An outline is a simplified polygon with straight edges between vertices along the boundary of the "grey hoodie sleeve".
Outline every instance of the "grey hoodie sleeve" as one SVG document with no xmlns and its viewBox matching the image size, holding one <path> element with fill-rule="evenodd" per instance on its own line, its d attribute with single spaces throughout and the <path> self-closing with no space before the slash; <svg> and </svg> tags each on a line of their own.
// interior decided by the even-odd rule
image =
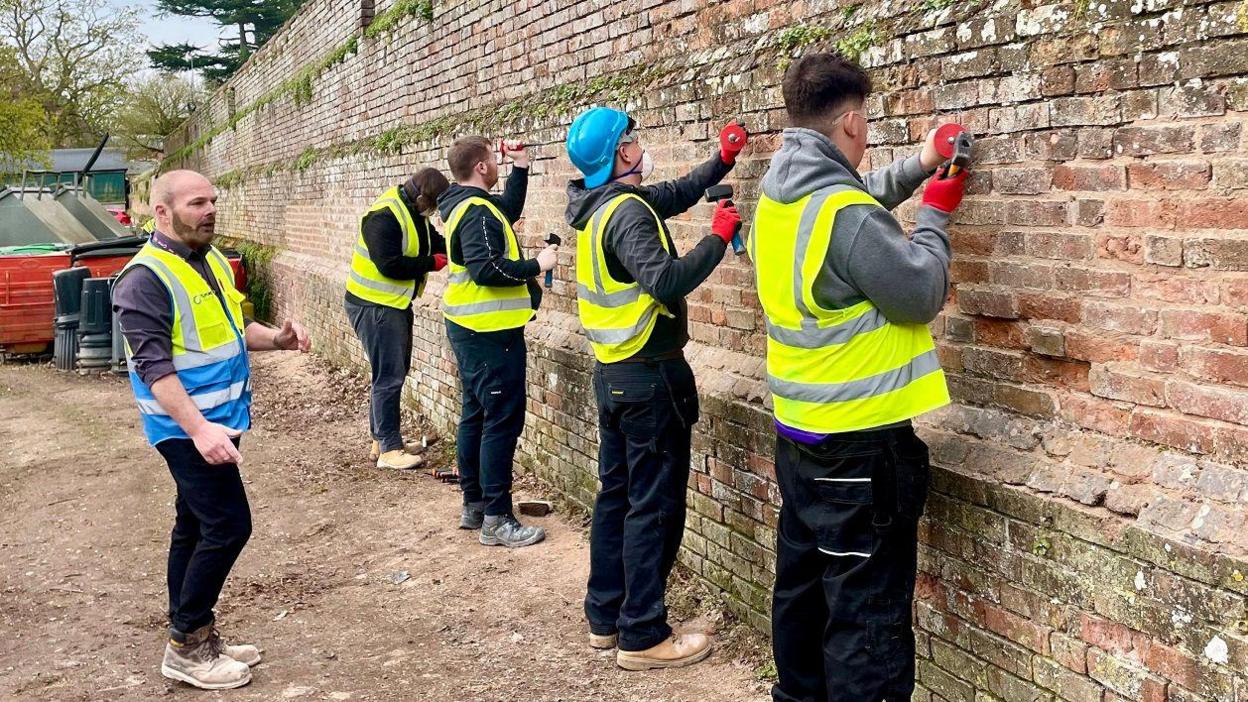
<svg viewBox="0 0 1248 702">
<path fill-rule="evenodd" d="M 707 235 L 685 256 L 679 258 L 663 249 L 656 220 L 640 203 L 630 201 L 622 204 L 607 226 L 606 246 L 644 290 L 664 305 L 674 305 L 699 286 L 723 259 L 726 245 L 718 236 Z"/>
<path fill-rule="evenodd" d="M 951 216 L 926 205 L 918 210 L 916 226 L 912 237 L 907 237 L 897 221 L 889 212 L 874 207 L 862 220 L 850 243 L 844 266 L 848 283 L 873 303 L 891 323 L 930 323 L 943 307 L 949 292 L 949 267 L 951 250 L 946 228 Z"/>
<path fill-rule="evenodd" d="M 866 174 L 863 177 L 867 190 L 877 201 L 890 211 L 909 198 L 931 173 L 923 169 L 919 155 L 915 155 L 898 159 L 889 165 Z"/>
</svg>

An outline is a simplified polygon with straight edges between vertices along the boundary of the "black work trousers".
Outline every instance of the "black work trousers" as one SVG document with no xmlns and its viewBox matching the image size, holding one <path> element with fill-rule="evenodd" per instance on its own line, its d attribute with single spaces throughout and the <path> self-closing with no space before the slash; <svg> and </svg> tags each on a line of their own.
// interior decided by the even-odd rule
<svg viewBox="0 0 1248 702">
<path fill-rule="evenodd" d="M 526 404 L 526 345 L 522 328 L 490 332 L 477 332 L 446 320 L 448 337 L 457 361 L 461 385 L 462 411 L 457 433 L 457 460 L 464 503 L 484 503 L 484 514 L 492 516 L 511 514 L 513 509 L 511 496 L 513 461 L 518 439 L 524 427 Z"/>
<path fill-rule="evenodd" d="M 915 685 L 915 642 L 910 620 L 917 568 L 917 524 L 925 504 L 930 471 L 927 448 L 910 426 L 836 434 L 813 446 L 778 437 L 775 469 L 783 500 L 778 529 L 777 570 L 773 604 L 773 648 L 779 676 L 771 694 L 776 702 L 909 702 Z"/>
<path fill-rule="evenodd" d="M 411 308 L 399 309 L 377 304 L 358 304 L 348 299 L 345 303 L 347 315 L 368 356 L 371 370 L 370 427 L 372 438 L 378 442 L 382 452 L 401 450 L 404 446 L 401 431 L 401 392 L 411 364 L 414 315 Z"/>
<path fill-rule="evenodd" d="M 170 543 L 167 576 L 171 627 L 180 634 L 188 634 L 214 621 L 213 611 L 227 576 L 251 535 L 252 524 L 248 501 L 238 468 L 235 464 L 210 465 L 203 458 L 190 439 L 170 439 L 158 443 L 156 448 L 166 461 L 176 485 L 175 520 Z"/>
<path fill-rule="evenodd" d="M 666 581 L 674 565 L 684 529 L 692 427 L 698 418 L 698 399 L 693 373 L 683 356 L 661 361 L 596 364 L 593 383 L 598 406 L 600 435 L 599 472 L 601 487 L 594 506 L 591 534 L 591 567 L 585 610 L 592 632 L 607 635 L 618 632 L 620 650 L 639 651 L 655 646 L 671 635 L 665 603 Z"/>
</svg>

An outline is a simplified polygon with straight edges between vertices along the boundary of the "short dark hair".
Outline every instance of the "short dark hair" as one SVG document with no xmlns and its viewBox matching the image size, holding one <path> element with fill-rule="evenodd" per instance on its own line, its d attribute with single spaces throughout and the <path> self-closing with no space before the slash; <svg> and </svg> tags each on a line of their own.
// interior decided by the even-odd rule
<svg viewBox="0 0 1248 702">
<path fill-rule="evenodd" d="M 460 182 L 469 178 L 477 163 L 492 158 L 492 143 L 482 136 L 470 136 L 461 138 L 454 142 L 448 153 L 448 161 L 453 177 Z"/>
<path fill-rule="evenodd" d="M 439 170 L 431 167 L 422 169 L 413 175 L 404 186 L 409 197 L 415 205 L 418 212 L 425 212 L 436 207 L 437 198 L 449 188 L 449 182 Z"/>
<path fill-rule="evenodd" d="M 871 79 L 858 64 L 837 52 L 811 53 L 794 62 L 785 73 L 782 85 L 782 93 L 786 109 L 791 122 L 797 125 L 816 123 L 834 115 L 830 114 L 850 101 L 861 102 L 872 92 Z"/>
</svg>

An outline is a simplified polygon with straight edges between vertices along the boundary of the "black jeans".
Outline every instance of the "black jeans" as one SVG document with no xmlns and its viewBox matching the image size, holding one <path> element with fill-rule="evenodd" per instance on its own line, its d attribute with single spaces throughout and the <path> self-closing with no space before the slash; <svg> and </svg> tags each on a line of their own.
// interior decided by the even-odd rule
<svg viewBox="0 0 1248 702">
<path fill-rule="evenodd" d="M 665 361 L 595 364 L 593 383 L 598 406 L 600 435 L 599 472 L 601 487 L 595 503 L 591 532 L 591 569 L 584 611 L 595 634 L 619 633 L 619 649 L 638 652 L 658 644 L 671 635 L 665 604 L 666 581 L 675 562 L 684 528 L 692 426 L 698 420 L 698 399 L 693 373 L 683 357 Z"/>
<path fill-rule="evenodd" d="M 248 502 L 238 468 L 234 464 L 210 465 L 202 457 L 190 439 L 170 439 L 159 443 L 156 448 L 166 461 L 177 486 L 175 525 L 172 531 L 168 562 L 169 613 L 172 629 L 183 634 L 188 634 L 214 621 L 213 610 L 228 574 L 251 535 L 252 525 Z"/>
<path fill-rule="evenodd" d="M 926 445 L 907 427 L 837 434 L 816 445 L 801 445 L 780 436 L 776 452 L 776 473 L 783 500 L 778 529 L 777 570 L 773 604 L 773 647 L 779 678 L 771 693 L 775 702 L 909 702 L 915 685 L 915 641 L 910 619 L 917 567 L 917 523 L 925 505 L 930 471 Z"/>
<path fill-rule="evenodd" d="M 382 305 L 360 304 L 347 300 L 345 304 L 347 315 L 368 356 L 371 370 L 370 431 L 373 438 L 378 441 L 382 452 L 403 449 L 403 443 L 400 426 L 401 418 L 401 393 L 411 362 L 414 315 L 410 307 L 402 310 Z"/>
<path fill-rule="evenodd" d="M 447 334 L 458 365 L 461 385 L 462 411 L 457 433 L 457 460 L 464 503 L 485 503 L 484 513 L 492 516 L 512 513 L 512 470 L 516 445 L 524 426 L 526 405 L 526 346 L 522 328 L 491 332 L 476 332 L 446 320 Z"/>
</svg>

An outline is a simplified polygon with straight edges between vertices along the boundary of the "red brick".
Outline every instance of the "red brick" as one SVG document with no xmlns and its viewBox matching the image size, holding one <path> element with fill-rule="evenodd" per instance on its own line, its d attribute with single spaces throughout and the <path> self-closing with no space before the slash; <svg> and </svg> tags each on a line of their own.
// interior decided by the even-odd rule
<svg viewBox="0 0 1248 702">
<path fill-rule="evenodd" d="M 1163 204 L 1155 200 L 1129 199 L 1118 199 L 1107 200 L 1104 221 L 1106 225 L 1121 227 L 1156 227 L 1162 221 L 1163 213 Z"/>
<path fill-rule="evenodd" d="M 965 314 L 972 315 L 979 315 L 1010 319 L 1019 317 L 1019 301 L 1013 294 L 989 290 L 969 289 L 964 287 L 957 289 L 956 298 L 959 309 Z"/>
<path fill-rule="evenodd" d="M 993 190 L 1002 194 L 1012 194 L 1035 195 L 1048 192 L 1050 188 L 1051 176 L 1047 169 L 1036 167 L 1023 167 L 1021 168 L 998 168 L 992 171 L 992 178 Z"/>
<path fill-rule="evenodd" d="M 1050 654 L 1049 639 L 1052 629 L 1035 623 L 1000 607 L 982 600 L 976 600 L 972 606 L 978 621 L 990 631 L 1043 655 Z"/>
<path fill-rule="evenodd" d="M 1084 392 L 1089 391 L 1089 365 L 1083 362 L 1062 360 L 1029 355 L 1024 360 L 1023 378 L 1026 382 L 1058 386 Z"/>
<path fill-rule="evenodd" d="M 1070 329 L 1066 335 L 1066 355 L 1072 359 L 1097 363 L 1104 363 L 1112 361 L 1129 361 L 1137 358 L 1138 346 L 1136 342 L 1127 337 L 1119 337 L 1078 329 Z"/>
<path fill-rule="evenodd" d="M 1145 156 L 1154 154 L 1185 153 L 1192 151 L 1195 133 L 1194 126 L 1150 126 L 1148 127 L 1123 127 L 1117 130 L 1114 139 L 1115 152 L 1121 156 Z"/>
<path fill-rule="evenodd" d="M 1157 407 L 1165 407 L 1165 381 L 1162 377 L 1144 374 L 1121 364 L 1093 365 L 1089 372 L 1089 383 L 1092 394 L 1109 399 Z"/>
<path fill-rule="evenodd" d="M 1016 317 L 1031 319 L 1055 320 L 1073 323 L 1081 322 L 1082 304 L 1080 299 L 1044 293 L 1033 293 L 1019 292 L 1016 297 Z"/>
<path fill-rule="evenodd" d="M 1103 297 L 1124 297 L 1129 294 L 1131 282 L 1131 277 L 1128 273 L 1082 268 L 1061 268 L 1056 271 L 1056 288 L 1068 292 L 1086 293 Z"/>
<path fill-rule="evenodd" d="M 1143 272 L 1133 275 L 1131 291 L 1134 298 L 1144 300 L 1154 300 L 1166 302 L 1179 302 L 1192 305 L 1213 305 L 1218 303 L 1221 297 L 1221 292 L 1217 280 L 1208 280 L 1197 272 L 1195 276 L 1176 271 L 1161 273 Z"/>
<path fill-rule="evenodd" d="M 1170 237 L 1155 235 L 1147 235 L 1145 239 L 1145 261 L 1157 265 L 1177 267 L 1182 265 L 1182 240 L 1176 237 Z"/>
<path fill-rule="evenodd" d="M 1144 260 L 1144 248 L 1140 234 L 1115 234 L 1101 233 L 1096 236 L 1096 254 L 1097 258 L 1116 260 L 1134 264 L 1142 264 Z"/>
<path fill-rule="evenodd" d="M 1161 327 L 1163 335 L 1171 338 L 1225 344 L 1235 346 L 1248 346 L 1248 314 L 1225 312 L 1213 312 L 1183 309 L 1162 310 L 1161 319 Z"/>
<path fill-rule="evenodd" d="M 1211 387 L 1179 380 L 1171 380 L 1166 385 L 1165 393 L 1168 405 L 1184 413 L 1239 424 L 1248 425 L 1248 391 L 1232 388 Z"/>
<path fill-rule="evenodd" d="M 1209 421 L 1188 418 L 1174 413 L 1151 409 L 1139 408 L 1132 412 L 1130 427 L 1130 435 L 1136 438 L 1201 454 L 1208 454 L 1214 450 L 1214 425 Z"/>
<path fill-rule="evenodd" d="M 1176 372 L 1179 368 L 1179 345 L 1171 343 L 1145 340 L 1140 343 L 1139 352 L 1140 365 L 1144 368 L 1153 371 L 1167 373 Z"/>
<path fill-rule="evenodd" d="M 1095 301 L 1091 300 L 1084 303 L 1083 310 L 1083 323 L 1089 327 L 1124 333 L 1142 335 L 1150 335 L 1156 330 L 1158 315 L 1155 310 L 1144 309 L 1134 304 Z"/>
<path fill-rule="evenodd" d="M 1241 229 L 1248 228 L 1248 202 L 1240 198 L 1199 198 L 1179 201 L 1173 215 L 1173 224 L 1187 229 Z"/>
<path fill-rule="evenodd" d="M 1079 615 L 1079 639 L 1102 650 L 1137 661 L 1142 659 L 1142 648 L 1147 646 L 1149 638 L 1146 634 L 1133 630 L 1122 624 L 1082 611 Z"/>
<path fill-rule="evenodd" d="M 1083 165 L 1060 164 L 1054 168 L 1052 176 L 1053 186 L 1059 190 L 1076 191 L 1106 191 L 1123 190 L 1127 186 L 1123 166 L 1111 164 Z"/>
<path fill-rule="evenodd" d="M 1023 200 L 1018 199 L 1009 201 L 1007 207 L 1007 222 L 1013 225 L 1038 226 L 1065 226 L 1068 222 L 1068 202 L 1063 201 Z"/>
<path fill-rule="evenodd" d="M 1062 418 L 1079 426 L 1113 436 L 1126 436 L 1129 431 L 1132 413 L 1129 405 L 1074 392 L 1061 395 L 1061 413 Z"/>
<path fill-rule="evenodd" d="M 974 338 L 979 345 L 1007 349 L 1024 349 L 1028 347 L 1025 330 L 1022 323 L 1014 321 L 1007 321 L 989 318 L 980 318 L 973 320 L 974 330 Z"/>
<path fill-rule="evenodd" d="M 1150 161 L 1152 162 L 1134 163 L 1127 165 L 1127 175 L 1129 186 L 1132 190 L 1194 190 L 1205 189 L 1209 184 L 1211 171 L 1209 163 L 1204 161 Z"/>
<path fill-rule="evenodd" d="M 990 282 L 989 266 L 988 262 L 959 259 L 955 257 L 950 264 L 950 276 L 953 283 L 958 284 L 972 283 L 970 284 L 985 283 Z"/>
<path fill-rule="evenodd" d="M 1248 386 L 1248 352 L 1188 346 L 1181 348 L 1180 357 L 1184 369 L 1197 377 L 1218 382 L 1224 382 L 1242 386 Z"/>
<path fill-rule="evenodd" d="M 1078 260 L 1090 258 L 1092 248 L 1092 240 L 1091 235 L 1054 232 L 1026 232 L 1025 237 L 1025 252 L 1029 255 L 1041 258 L 1046 258 L 1062 260 Z"/>
<path fill-rule="evenodd" d="M 1077 673 L 1086 673 L 1086 658 L 1087 646 L 1076 639 L 1056 631 L 1050 638 L 1053 659 L 1065 667 Z"/>
<path fill-rule="evenodd" d="M 1231 271 L 1248 271 L 1248 241 L 1230 236 L 1210 237 L 1192 238 L 1184 240 L 1184 264 L 1189 267 Z"/>
</svg>

